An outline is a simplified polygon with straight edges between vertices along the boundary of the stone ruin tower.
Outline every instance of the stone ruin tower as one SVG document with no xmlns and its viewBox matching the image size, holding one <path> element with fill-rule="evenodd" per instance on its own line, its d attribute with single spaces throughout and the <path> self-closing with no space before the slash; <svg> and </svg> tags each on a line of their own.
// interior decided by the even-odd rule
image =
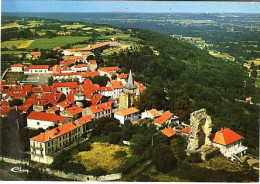
<svg viewBox="0 0 260 184">
<path fill-rule="evenodd" d="M 190 114 L 190 132 L 187 149 L 186 150 L 187 155 L 190 155 L 190 153 L 195 152 L 202 152 L 204 147 L 205 148 L 210 147 L 212 144 L 209 138 L 210 134 L 211 136 L 212 127 L 212 123 L 211 118 L 210 116 L 206 114 L 206 109 L 201 109 L 199 110 L 194 112 Z"/>
</svg>

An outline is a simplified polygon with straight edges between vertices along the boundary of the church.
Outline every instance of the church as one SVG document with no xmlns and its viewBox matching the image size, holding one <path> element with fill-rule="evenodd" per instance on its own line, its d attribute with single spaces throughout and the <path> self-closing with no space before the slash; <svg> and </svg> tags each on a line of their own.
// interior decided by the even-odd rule
<svg viewBox="0 0 260 184">
<path fill-rule="evenodd" d="M 130 71 L 127 82 L 119 96 L 119 110 L 123 110 L 129 108 L 133 106 L 134 100 L 136 100 L 140 95 L 140 91 L 138 87 L 134 84 L 133 75 L 132 77 L 131 69 Z"/>
</svg>

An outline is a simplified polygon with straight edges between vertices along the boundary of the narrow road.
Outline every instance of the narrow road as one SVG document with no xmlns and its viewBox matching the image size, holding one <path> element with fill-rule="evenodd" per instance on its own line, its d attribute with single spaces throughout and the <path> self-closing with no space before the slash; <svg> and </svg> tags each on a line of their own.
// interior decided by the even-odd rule
<svg viewBox="0 0 260 184">
<path fill-rule="evenodd" d="M 132 168 L 130 172 L 123 176 L 124 177 L 120 180 L 118 181 L 133 181 L 134 178 L 145 169 L 147 169 L 145 168 L 151 164 L 151 160 L 146 160 L 148 161 L 145 161 L 139 165 L 133 168 L 133 170 Z"/>
<path fill-rule="evenodd" d="M 16 173 L 13 173 L 13 174 L 9 172 L 9 170 L 4 169 L 0 169 L 0 180 L 3 181 L 24 181 L 24 178 L 20 177 L 18 177 Z"/>
</svg>

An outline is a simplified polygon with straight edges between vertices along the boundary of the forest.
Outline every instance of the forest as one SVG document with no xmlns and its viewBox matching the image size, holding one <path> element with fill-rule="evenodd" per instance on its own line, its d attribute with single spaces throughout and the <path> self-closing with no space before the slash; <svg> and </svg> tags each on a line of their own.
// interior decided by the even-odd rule
<svg viewBox="0 0 260 184">
<path fill-rule="evenodd" d="M 168 110 L 168 109 L 175 113 L 184 121 L 189 121 L 189 113 L 202 108 L 206 108 L 213 120 L 213 130 L 216 131 L 227 126 L 243 136 L 245 143 L 250 149 L 248 150 L 258 154 L 259 131 L 258 116 L 258 106 L 240 102 L 236 102 L 235 99 L 244 99 L 249 96 L 253 96 L 254 102 L 259 102 L 258 90 L 254 85 L 254 79 L 249 78 L 244 67 L 237 63 L 225 61 L 209 55 L 207 52 L 200 49 L 187 43 L 182 42 L 163 34 L 150 31 L 141 30 L 137 30 L 131 35 L 141 39 L 140 43 L 140 47 L 132 47 L 123 51 L 107 56 L 104 60 L 106 65 L 117 66 L 121 67 L 123 72 L 128 72 L 131 68 L 135 75 L 135 79 L 145 84 L 148 88 L 141 96 L 140 100 L 135 103 L 141 111 L 153 108 Z M 155 50 L 160 54 L 153 54 Z"/>
</svg>

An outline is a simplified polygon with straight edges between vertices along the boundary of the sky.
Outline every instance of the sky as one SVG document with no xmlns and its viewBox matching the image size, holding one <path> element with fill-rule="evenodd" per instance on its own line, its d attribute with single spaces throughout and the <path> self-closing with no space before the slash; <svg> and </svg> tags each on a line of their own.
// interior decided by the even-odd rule
<svg viewBox="0 0 260 184">
<path fill-rule="evenodd" d="M 260 13 L 260 2 L 209 2 L 182 2 L 174 1 L 176 2 L 166 1 L 99 1 L 77 0 L 2 0 L 2 12 L 79 12 L 121 12 L 152 13 L 168 13 L 172 12 L 185 13 Z"/>
</svg>

